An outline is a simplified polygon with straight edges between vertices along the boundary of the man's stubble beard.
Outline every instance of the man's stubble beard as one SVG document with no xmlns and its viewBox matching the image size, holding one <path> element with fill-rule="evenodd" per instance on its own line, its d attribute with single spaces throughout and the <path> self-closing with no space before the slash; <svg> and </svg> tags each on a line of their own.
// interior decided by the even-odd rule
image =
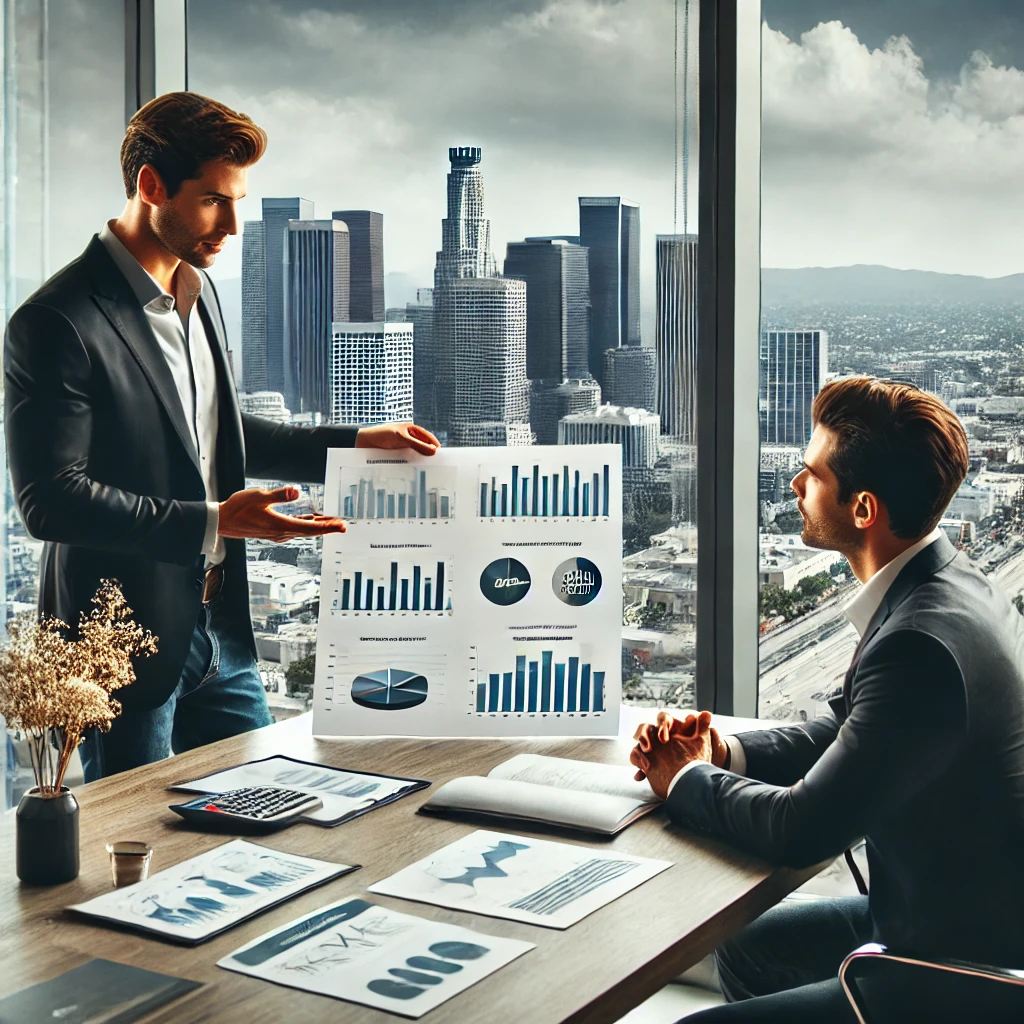
<svg viewBox="0 0 1024 1024">
<path fill-rule="evenodd" d="M 191 266 L 201 269 L 206 269 L 214 264 L 216 254 L 204 252 L 201 247 L 200 240 L 196 238 L 172 205 L 168 202 L 156 209 L 153 224 L 153 231 L 160 243 L 175 257 Z"/>
<path fill-rule="evenodd" d="M 833 520 L 811 520 L 805 515 L 801 538 L 802 542 L 809 547 L 827 550 L 835 550 L 847 557 L 859 549 L 862 538 L 860 531 L 851 526 L 847 527 Z"/>
</svg>

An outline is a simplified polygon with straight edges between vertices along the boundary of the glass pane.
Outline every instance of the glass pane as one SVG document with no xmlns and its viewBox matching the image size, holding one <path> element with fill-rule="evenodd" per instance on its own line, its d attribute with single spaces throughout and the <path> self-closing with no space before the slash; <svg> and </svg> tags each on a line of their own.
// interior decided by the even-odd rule
<svg viewBox="0 0 1024 1024">
<path fill-rule="evenodd" d="M 124 0 L 91 0 L 90 4 L 53 4 L 43 0 L 10 0 L 3 5 L 3 51 L 4 55 L 2 213 L 3 320 L 50 276 L 81 253 L 106 220 L 118 216 L 125 202 L 118 152 L 124 132 Z M 0 630 L 5 629 L 7 616 L 36 607 L 41 542 L 28 537 L 14 507 L 4 456 L 0 510 L 3 514 L 3 556 L 0 560 Z M 0 769 L 5 785 L 0 807 L 15 804 L 32 776 L 27 761 L 20 765 L 19 752 L 7 739 L 8 749 Z"/>
<path fill-rule="evenodd" d="M 695 416 L 697 160 L 697 2 L 570 5 L 554 0 L 491 4 L 412 0 L 395 3 L 218 0 L 188 6 L 189 87 L 249 113 L 270 134 L 269 152 L 250 173 L 243 239 L 223 251 L 214 272 L 225 308 L 243 407 L 288 421 L 378 422 L 413 417 L 455 446 L 621 442 L 625 472 L 623 678 L 628 701 L 691 707 L 694 697 L 696 546 Z M 311 679 L 308 662 L 287 674 L 288 663 L 312 652 L 318 598 L 297 586 L 282 603 L 274 580 L 319 577 L 320 544 L 254 545 L 250 592 L 265 674 L 281 707 L 303 699 Z M 395 351 L 389 404 L 374 385 L 384 351 Z"/>
<path fill-rule="evenodd" d="M 1019 169 L 1024 161 L 1021 45 L 1024 23 L 1018 10 L 990 0 L 937 6 L 929 0 L 902 3 L 762 0 L 762 320 L 760 374 L 761 460 L 759 481 L 761 550 L 760 716 L 793 721 L 822 713 L 826 695 L 840 687 L 859 636 L 842 611 L 859 586 L 840 554 L 803 546 L 800 518 L 789 489 L 810 434 L 809 405 L 827 375 L 863 373 L 910 382 L 941 397 L 960 416 L 970 439 L 970 472 L 941 524 L 947 535 L 1024 606 L 1024 539 L 1021 534 L 1024 403 L 1024 317 L 1016 240 L 1024 229 L 1024 210 L 1019 201 Z"/>
</svg>

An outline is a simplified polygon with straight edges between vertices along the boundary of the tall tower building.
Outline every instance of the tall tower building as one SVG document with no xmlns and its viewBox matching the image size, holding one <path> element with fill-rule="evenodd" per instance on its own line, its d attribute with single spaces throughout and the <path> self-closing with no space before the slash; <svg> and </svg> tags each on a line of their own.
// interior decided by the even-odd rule
<svg viewBox="0 0 1024 1024">
<path fill-rule="evenodd" d="M 242 390 L 246 393 L 265 392 L 267 388 L 266 285 L 264 250 L 263 221 L 245 221 L 243 232 L 241 289 L 242 345 Z"/>
<path fill-rule="evenodd" d="M 331 410 L 330 360 L 332 339 L 331 323 L 350 321 L 349 288 L 349 236 L 345 223 L 333 220 L 289 220 L 284 254 L 284 278 L 286 285 L 284 307 L 286 329 L 284 342 L 285 402 L 293 413 L 318 412 L 327 417 Z"/>
<path fill-rule="evenodd" d="M 697 235 L 691 234 L 657 235 L 656 242 L 656 320 L 657 410 L 661 418 L 662 432 L 686 443 L 696 443 L 697 321 Z"/>
<path fill-rule="evenodd" d="M 614 406 L 643 409 L 653 412 L 656 408 L 657 377 L 656 354 L 653 348 L 638 346 L 624 346 L 617 349 L 606 350 L 604 354 L 604 380 L 603 393 L 605 401 Z"/>
<path fill-rule="evenodd" d="M 450 440 L 453 445 L 522 443 L 522 437 L 529 434 L 529 384 L 526 374 L 526 284 L 519 280 L 492 277 L 458 279 L 450 283 L 452 320 L 444 325 L 452 344 L 453 383 L 449 430 Z M 494 431 L 502 423 L 507 429 Z"/>
<path fill-rule="evenodd" d="M 826 331 L 818 329 L 798 330 L 766 330 L 761 333 L 759 369 L 759 407 L 761 443 L 765 445 L 793 445 L 804 446 L 809 442 L 812 430 L 811 408 L 814 398 L 823 385 L 827 369 L 828 336 Z"/>
<path fill-rule="evenodd" d="M 640 253 L 640 212 L 638 204 L 619 197 L 580 197 L 580 244 L 589 250 L 590 299 L 592 307 L 589 352 L 589 367 L 594 376 L 603 384 L 604 354 L 606 349 L 641 345 L 640 282 L 639 269 Z"/>
<path fill-rule="evenodd" d="M 436 428 L 436 410 L 434 405 L 435 389 L 436 357 L 433 343 L 434 331 L 433 288 L 418 288 L 416 303 L 406 303 L 405 320 L 413 326 L 413 394 L 415 422 L 431 430 Z"/>
<path fill-rule="evenodd" d="M 408 421 L 413 419 L 413 325 L 408 323 L 368 322 L 333 323 L 330 366 L 331 389 L 330 422 L 366 424 Z"/>
<path fill-rule="evenodd" d="M 285 336 L 284 287 L 284 257 L 289 220 L 311 220 L 313 216 L 313 205 L 311 201 L 299 198 L 264 198 L 262 202 L 263 238 L 265 281 L 264 291 L 266 336 L 266 389 L 285 393 L 284 342 Z"/>
<path fill-rule="evenodd" d="M 526 372 L 529 380 L 547 380 L 559 383 L 568 378 L 588 377 L 588 343 L 590 308 L 587 249 L 560 239 L 550 238 L 508 243 L 504 268 L 504 277 L 521 279 L 526 285 L 527 307 L 527 337 Z"/>
<path fill-rule="evenodd" d="M 526 371 L 526 283 L 499 277 L 490 245 L 490 225 L 485 216 L 483 183 L 479 165 L 483 154 L 478 147 L 453 147 L 448 150 L 451 170 L 447 178 L 447 215 L 442 224 L 442 248 L 437 254 L 433 298 L 434 320 L 433 337 L 436 423 L 453 444 L 520 443 L 531 437 L 529 426 L 529 395 Z"/>
<path fill-rule="evenodd" d="M 345 210 L 332 213 L 333 220 L 344 222 L 348 226 L 350 251 L 350 315 L 354 322 L 382 322 L 385 318 L 383 247 L 383 217 L 381 213 L 365 210 Z"/>
</svg>

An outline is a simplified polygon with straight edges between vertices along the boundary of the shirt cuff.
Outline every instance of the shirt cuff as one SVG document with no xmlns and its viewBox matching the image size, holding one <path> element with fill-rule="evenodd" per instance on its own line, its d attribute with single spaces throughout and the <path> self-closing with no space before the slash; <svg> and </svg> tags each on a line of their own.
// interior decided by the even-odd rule
<svg viewBox="0 0 1024 1024">
<path fill-rule="evenodd" d="M 724 739 L 730 750 L 730 758 L 728 771 L 735 774 L 744 775 L 746 771 L 746 758 L 742 743 L 734 736 L 728 736 Z M 667 796 L 670 796 L 673 789 L 677 783 L 686 772 L 698 765 L 709 763 L 701 760 L 694 760 L 683 766 L 675 775 L 668 787 Z"/>
<path fill-rule="evenodd" d="M 724 738 L 730 750 L 731 756 L 728 770 L 734 774 L 741 775 L 746 775 L 747 765 L 745 752 L 741 742 L 736 736 L 728 736 Z"/>
<path fill-rule="evenodd" d="M 219 503 L 215 502 L 207 502 L 207 524 L 203 542 L 202 555 L 209 556 L 213 554 L 217 542 L 219 523 Z"/>
</svg>

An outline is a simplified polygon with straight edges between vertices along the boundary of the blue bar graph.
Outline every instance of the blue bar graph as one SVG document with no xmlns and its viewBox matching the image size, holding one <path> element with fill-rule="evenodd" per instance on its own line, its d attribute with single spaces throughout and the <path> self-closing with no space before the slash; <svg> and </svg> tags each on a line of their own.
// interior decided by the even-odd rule
<svg viewBox="0 0 1024 1024">
<path fill-rule="evenodd" d="M 366 570 L 356 570 L 346 574 L 339 560 L 338 587 L 332 607 L 337 611 L 443 612 L 451 610 L 451 576 L 445 561 L 437 561 L 429 570 L 417 564 L 409 566 L 398 561 L 372 563 L 379 568 L 374 579 Z"/>
<path fill-rule="evenodd" d="M 340 489 L 340 505 L 342 518 L 350 519 L 447 519 L 452 517 L 455 476 L 447 467 L 435 469 L 420 469 L 413 465 L 401 464 L 396 466 L 343 467 Z"/>
<path fill-rule="evenodd" d="M 591 663 L 576 656 L 567 657 L 564 661 L 555 661 L 555 651 L 544 650 L 536 660 L 525 655 L 516 655 L 514 671 L 487 673 L 487 682 L 478 682 L 475 692 L 474 709 L 479 713 L 571 713 L 599 713 L 605 710 L 604 682 L 606 672 L 593 670 Z"/>
<path fill-rule="evenodd" d="M 536 517 L 589 517 L 608 516 L 610 507 L 610 467 L 605 463 L 600 471 L 585 473 L 564 464 L 560 472 L 549 469 L 543 472 L 539 463 L 528 465 L 512 465 L 505 479 L 498 473 L 482 475 L 480 484 L 479 515 L 483 518 Z"/>
</svg>

